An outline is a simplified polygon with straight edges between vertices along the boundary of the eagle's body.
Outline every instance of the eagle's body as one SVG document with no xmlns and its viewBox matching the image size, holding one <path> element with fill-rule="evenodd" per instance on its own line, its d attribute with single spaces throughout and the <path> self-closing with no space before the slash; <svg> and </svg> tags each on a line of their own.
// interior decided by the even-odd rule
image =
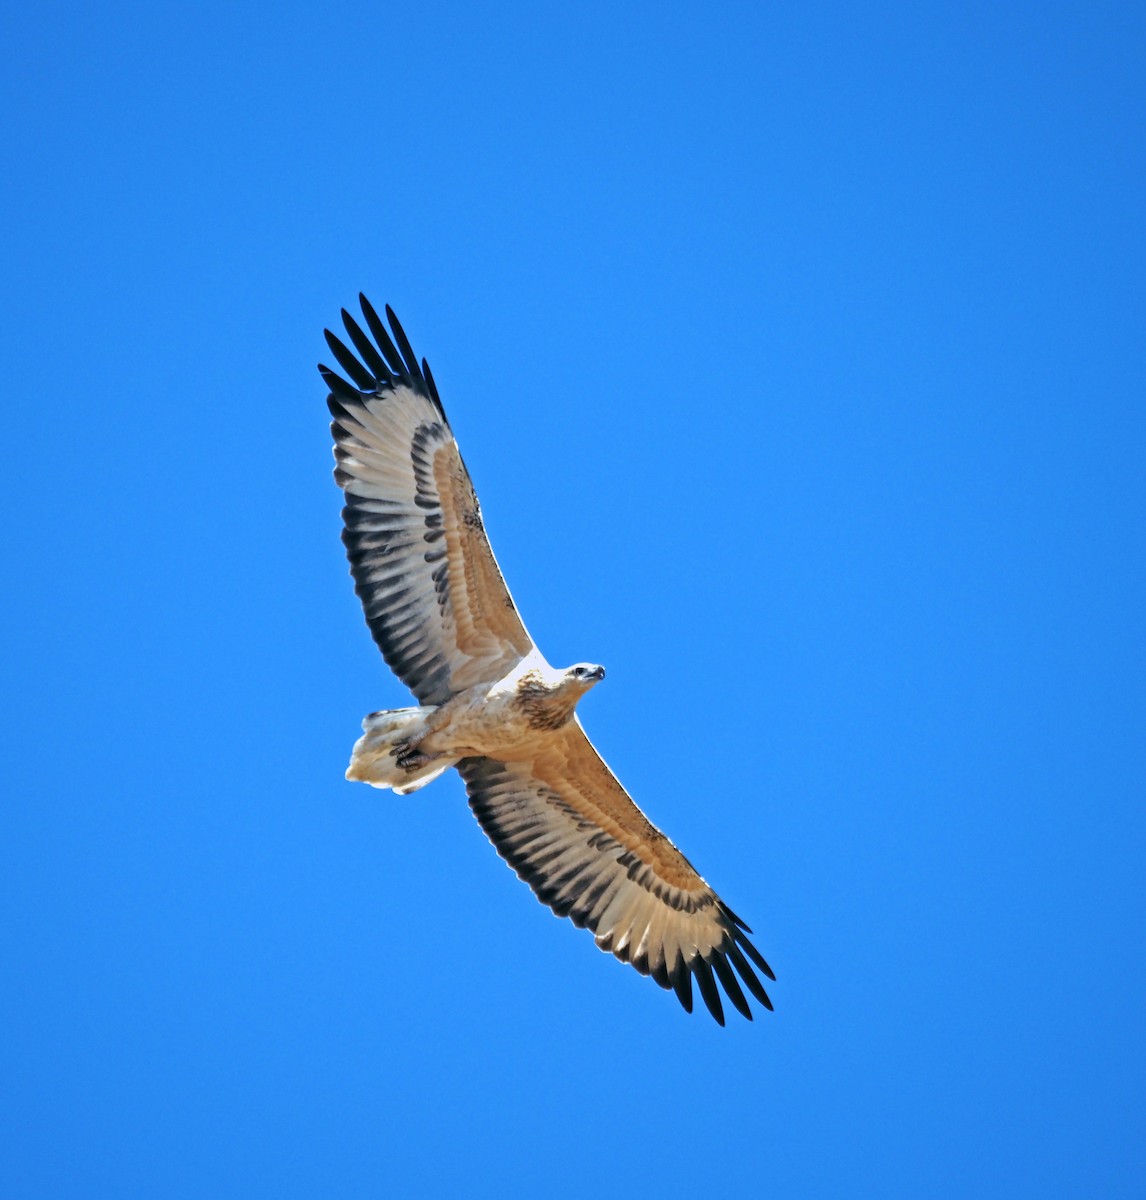
<svg viewBox="0 0 1146 1200">
<path fill-rule="evenodd" d="M 369 715 L 364 722 L 364 735 L 355 746 L 346 778 L 406 794 L 424 786 L 462 758 L 485 756 L 516 761 L 529 760 L 544 750 L 552 733 L 571 720 L 577 700 L 604 675 L 603 669 L 582 663 L 568 671 L 557 671 L 535 653 L 517 664 L 503 678 L 466 688 L 439 706 L 385 711 Z M 596 674 L 571 675 L 583 668 Z"/>
<path fill-rule="evenodd" d="M 587 739 L 574 711 L 578 700 L 605 675 L 592 663 L 557 670 L 547 663 L 522 625 L 485 535 L 478 502 L 424 359 L 420 367 L 400 326 L 388 308 L 392 337 L 364 297 L 363 311 L 373 341 L 344 310 L 343 321 L 359 357 L 327 331 L 331 350 L 353 384 L 320 367 L 331 391 L 337 481 L 346 494 L 344 542 L 369 627 L 387 662 L 416 695 L 419 705 L 367 716 L 346 776 L 403 794 L 424 786 L 453 765 L 466 782 L 471 808 L 499 853 L 553 911 L 593 930 L 598 945 L 674 990 L 690 1012 L 694 977 L 710 1012 L 724 1023 L 717 980 L 742 1014 L 752 1017 L 737 976 L 766 1007 L 772 1006 L 753 968 L 775 978 L 747 936 L 748 931 L 668 839 L 638 809 Z"/>
</svg>

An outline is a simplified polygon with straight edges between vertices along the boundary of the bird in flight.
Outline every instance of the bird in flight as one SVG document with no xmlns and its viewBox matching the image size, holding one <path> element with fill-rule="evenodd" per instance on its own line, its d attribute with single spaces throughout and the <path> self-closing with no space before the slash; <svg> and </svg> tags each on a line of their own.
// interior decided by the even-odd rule
<svg viewBox="0 0 1146 1200">
<path fill-rule="evenodd" d="M 424 358 L 420 364 L 390 307 L 386 308 L 389 330 L 364 296 L 359 296 L 366 330 L 344 309 L 341 317 L 353 350 L 327 329 L 326 340 L 346 379 L 323 365 L 318 368 L 330 391 L 336 482 L 345 495 L 343 540 L 368 627 L 388 665 L 413 693 L 419 705 L 367 715 L 345 776 L 404 796 L 455 766 L 463 778 L 473 813 L 498 853 L 552 911 L 593 932 L 597 946 L 674 992 L 686 1011 L 693 1011 L 693 978 L 712 1017 L 725 1024 L 720 987 L 740 1014 L 753 1019 L 741 982 L 762 1006 L 773 1008 L 757 972 L 774 981 L 774 973 L 749 939 L 750 930 L 715 893 L 672 842 L 645 817 L 592 745 L 574 711 L 579 700 L 606 675 L 602 666 L 584 662 L 562 670 L 549 665 L 525 629 L 487 540 L 478 500 Z"/>
</svg>

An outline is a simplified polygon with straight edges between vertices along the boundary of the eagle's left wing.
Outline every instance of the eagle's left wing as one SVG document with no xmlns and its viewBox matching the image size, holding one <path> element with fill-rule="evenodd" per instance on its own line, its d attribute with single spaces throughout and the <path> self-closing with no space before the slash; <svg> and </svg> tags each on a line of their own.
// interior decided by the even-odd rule
<svg viewBox="0 0 1146 1200">
<path fill-rule="evenodd" d="M 530 762 L 504 762 L 486 758 L 464 759 L 457 766 L 467 785 L 471 808 L 499 854 L 549 908 L 595 934 L 597 946 L 654 978 L 661 987 L 674 989 L 685 1010 L 692 1011 L 692 976 L 715 1020 L 725 1023 L 717 979 L 737 1009 L 750 1020 L 752 1014 L 732 967 L 762 1005 L 773 1007 L 752 966 L 774 980 L 772 970 L 746 936 L 751 931 L 720 899 L 667 837 L 648 821 L 601 758 L 575 718 L 546 742 L 546 749 Z"/>
<path fill-rule="evenodd" d="M 357 355 L 329 331 L 325 334 L 332 352 L 352 383 L 325 367 L 319 368 L 328 386 L 337 464 L 334 477 L 346 495 L 343 538 L 369 628 L 387 663 L 423 704 L 440 704 L 464 688 L 498 680 L 534 648 L 515 607 L 488 542 L 475 491 L 451 430 L 426 361 L 419 363 L 399 322 L 387 306 L 392 337 L 364 295 L 360 301 L 370 335 L 343 309 L 343 322 Z"/>
</svg>

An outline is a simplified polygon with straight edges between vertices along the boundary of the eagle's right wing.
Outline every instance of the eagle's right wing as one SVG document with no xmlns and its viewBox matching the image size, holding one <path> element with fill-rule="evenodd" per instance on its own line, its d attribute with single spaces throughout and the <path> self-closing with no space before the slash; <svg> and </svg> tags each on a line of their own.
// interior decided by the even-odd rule
<svg viewBox="0 0 1146 1200">
<path fill-rule="evenodd" d="M 467 786 L 471 808 L 499 854 L 547 907 L 595 933 L 597 945 L 675 992 L 685 1009 L 692 1011 L 692 978 L 715 1020 L 725 1023 L 717 979 L 737 1009 L 750 1020 L 752 1015 L 737 976 L 764 1007 L 773 1007 L 756 971 L 774 980 L 773 973 L 748 936 L 751 931 L 723 902 L 667 837 L 648 821 L 601 758 L 575 718 L 545 742 L 545 747 L 530 762 L 504 762 L 486 758 L 463 759 L 457 766 Z"/>
<path fill-rule="evenodd" d="M 361 360 L 328 330 L 325 338 L 351 384 L 324 366 L 319 368 L 329 388 L 336 461 L 335 477 L 346 497 L 343 538 L 368 625 L 387 663 L 423 704 L 440 704 L 463 688 L 499 679 L 533 650 L 485 536 L 477 498 L 441 405 L 427 362 L 419 364 L 401 327 L 387 306 L 392 338 L 366 298 L 359 297 L 372 340 L 344 309 L 341 317 Z"/>
</svg>

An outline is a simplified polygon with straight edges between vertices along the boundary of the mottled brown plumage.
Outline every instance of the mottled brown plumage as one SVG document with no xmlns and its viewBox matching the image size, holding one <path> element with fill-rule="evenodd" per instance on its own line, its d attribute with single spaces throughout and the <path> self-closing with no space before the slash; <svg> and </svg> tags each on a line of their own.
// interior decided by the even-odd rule
<svg viewBox="0 0 1146 1200">
<path fill-rule="evenodd" d="M 571 691 L 547 686 L 539 670 L 532 670 L 521 676 L 517 683 L 516 694 L 518 703 L 530 728 L 534 730 L 552 732 L 566 724 L 572 716 L 579 696 Z"/>
</svg>

